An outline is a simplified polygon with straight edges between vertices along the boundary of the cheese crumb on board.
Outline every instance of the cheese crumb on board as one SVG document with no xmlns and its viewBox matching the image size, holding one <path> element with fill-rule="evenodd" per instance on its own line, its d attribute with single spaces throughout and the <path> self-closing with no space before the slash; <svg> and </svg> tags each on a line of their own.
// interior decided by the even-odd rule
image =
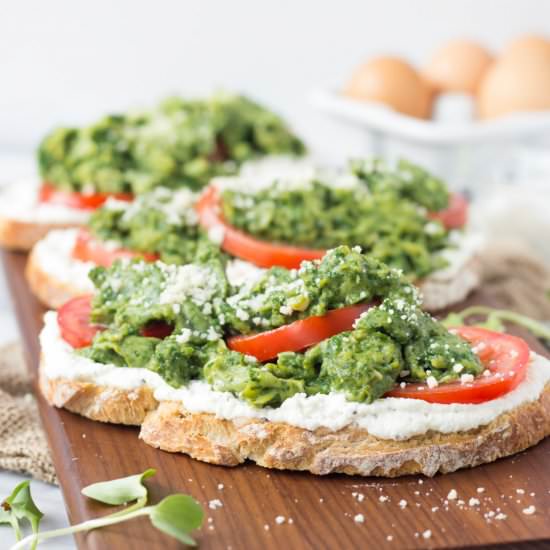
<svg viewBox="0 0 550 550">
<path fill-rule="evenodd" d="M 215 510 L 219 508 L 223 507 L 223 503 L 218 499 L 213 499 L 209 501 L 209 505 L 208 503 L 210 509 Z"/>
</svg>

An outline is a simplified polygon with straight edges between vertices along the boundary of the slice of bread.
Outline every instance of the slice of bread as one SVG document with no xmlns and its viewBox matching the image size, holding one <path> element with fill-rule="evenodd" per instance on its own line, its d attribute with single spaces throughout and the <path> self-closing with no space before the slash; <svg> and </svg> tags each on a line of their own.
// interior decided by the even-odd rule
<svg viewBox="0 0 550 550">
<path fill-rule="evenodd" d="M 47 271 L 40 261 L 40 256 L 35 245 L 29 254 L 25 270 L 25 275 L 30 288 L 32 292 L 39 300 L 42 303 L 50 309 L 57 309 L 72 298 L 85 294 L 91 291 L 79 284 L 77 280 L 71 282 L 61 280 L 53 274 Z"/>
<path fill-rule="evenodd" d="M 90 215 L 89 211 L 76 209 L 60 204 L 40 203 L 38 197 L 40 182 L 34 179 L 30 180 L 15 181 L 0 187 L 0 246 L 13 250 L 28 251 L 51 230 L 82 226 L 86 223 Z"/>
<path fill-rule="evenodd" d="M 425 279 L 419 282 L 418 286 L 422 294 L 423 300 L 423 309 L 432 312 L 438 311 L 460 302 L 467 298 L 467 296 L 481 284 L 482 280 L 482 267 L 479 255 L 474 255 L 456 271 L 450 272 L 446 270 L 436 271 Z"/>
<path fill-rule="evenodd" d="M 147 444 L 166 451 L 184 453 L 196 459 L 218 465 L 235 466 L 249 459 L 267 468 L 309 471 L 315 474 L 343 473 L 353 475 L 394 477 L 420 473 L 431 476 L 494 461 L 500 458 L 514 454 L 534 445 L 550 434 L 550 382 L 536 401 L 527 402 L 500 416 L 487 425 L 468 431 L 448 434 L 433 432 L 403 440 L 389 440 L 373 436 L 365 430 L 350 425 L 338 431 L 333 431 L 323 428 L 312 431 L 282 423 L 253 418 L 226 420 L 209 413 L 195 413 L 187 411 L 182 403 L 171 401 L 157 402 L 149 388 L 124 390 L 61 378 L 47 379 L 41 368 L 40 389 L 49 403 L 97 421 L 136 425 L 141 425 L 139 437 Z"/>
<path fill-rule="evenodd" d="M 70 223 L 51 223 L 26 221 L 9 218 L 0 214 L 0 246 L 12 250 L 25 251 L 29 250 L 52 229 L 60 229 L 72 227 L 78 224 Z"/>
</svg>

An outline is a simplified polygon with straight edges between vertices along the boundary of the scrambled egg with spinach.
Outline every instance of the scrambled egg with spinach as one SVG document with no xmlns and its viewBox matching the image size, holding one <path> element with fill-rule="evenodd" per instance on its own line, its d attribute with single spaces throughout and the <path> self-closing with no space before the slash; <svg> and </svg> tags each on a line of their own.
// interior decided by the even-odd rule
<svg viewBox="0 0 550 550">
<path fill-rule="evenodd" d="M 224 258 L 212 257 L 202 263 L 179 266 L 160 263 L 119 262 L 109 269 L 95 268 L 90 276 L 97 289 L 92 306 L 92 321 L 107 326 L 95 338 L 91 346 L 79 352 L 94 360 L 123 367 L 141 367 L 157 372 L 170 386 L 179 387 L 193 380 L 205 380 L 216 390 L 230 392 L 256 407 L 276 407 L 296 393 L 309 394 L 343 392 L 350 401 L 371 402 L 381 397 L 399 381 L 424 381 L 429 375 L 442 383 L 457 379 L 459 373 L 477 375 L 483 370 L 480 361 L 466 342 L 446 331 L 437 321 L 421 310 L 416 290 L 396 271 L 355 249 L 342 246 L 328 252 L 321 261 L 304 262 L 299 270 L 270 269 L 241 287 L 232 287 L 227 280 Z M 342 306 L 372 302 L 379 303 L 361 315 L 353 329 L 324 340 L 303 353 L 283 352 L 273 361 L 263 364 L 254 358 L 228 349 L 224 340 L 228 335 L 270 329 Z M 160 322 L 170 327 L 172 333 L 163 339 L 145 335 L 146 329 Z"/>
<path fill-rule="evenodd" d="M 163 263 L 183 264 L 204 261 L 208 256 L 221 255 L 218 245 L 212 242 L 198 224 L 198 218 L 194 208 L 198 194 L 186 188 L 171 190 L 164 187 L 159 187 L 150 192 L 139 196 L 131 203 L 109 199 L 104 206 L 94 211 L 89 222 L 89 231 L 100 241 L 141 253 L 156 253 Z"/>
<path fill-rule="evenodd" d="M 172 188 L 187 187 L 198 190 L 215 175 L 235 173 L 242 162 L 271 154 L 302 154 L 305 150 L 303 143 L 290 130 L 281 118 L 248 98 L 236 95 L 219 94 L 205 100 L 187 100 L 176 97 L 167 99 L 151 110 L 106 116 L 93 124 L 79 128 L 58 128 L 48 135 L 40 145 L 38 153 L 39 168 L 42 179 L 62 190 L 83 192 L 130 193 L 140 194 L 159 186 Z"/>
<path fill-rule="evenodd" d="M 357 179 L 342 185 L 324 183 L 322 177 L 305 182 L 275 181 L 273 185 L 255 192 L 227 187 L 222 194 L 223 215 L 230 224 L 262 240 L 316 249 L 327 249 L 343 244 L 357 246 L 388 265 L 402 270 L 413 279 L 419 279 L 446 265 L 445 260 L 437 253 L 449 246 L 448 232 L 440 222 L 428 219 L 427 210 L 440 210 L 448 205 L 449 195 L 444 183 L 419 167 L 402 160 L 394 171 L 384 168 L 380 161 L 367 160 L 352 162 L 352 172 Z"/>
</svg>

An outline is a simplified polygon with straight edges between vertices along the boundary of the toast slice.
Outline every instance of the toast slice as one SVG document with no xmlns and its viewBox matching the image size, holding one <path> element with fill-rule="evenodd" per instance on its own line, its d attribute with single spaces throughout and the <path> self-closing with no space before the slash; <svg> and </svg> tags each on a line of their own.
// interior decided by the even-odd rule
<svg viewBox="0 0 550 550">
<path fill-rule="evenodd" d="M 74 227 L 74 223 L 49 223 L 34 221 L 36 222 L 15 219 L 4 216 L 0 212 L 0 246 L 11 250 L 20 251 L 28 251 L 40 240 L 46 236 L 48 232 L 54 229 L 60 229 Z"/>
<path fill-rule="evenodd" d="M 37 197 L 39 184 L 35 181 L 28 182 L 22 181 L 0 187 L 0 246 L 11 250 L 28 251 L 52 229 L 60 229 L 85 225 L 89 217 L 89 212 L 55 204 L 39 204 Z"/>
<path fill-rule="evenodd" d="M 550 382 L 546 385 L 537 400 L 526 402 L 499 416 L 488 424 L 465 432 L 447 433 L 431 432 L 404 440 L 388 440 L 371 435 L 367 430 L 349 425 L 338 431 L 322 428 L 311 430 L 258 418 L 223 419 L 214 414 L 189 412 L 181 402 L 169 401 L 157 402 L 148 387 L 126 390 L 63 378 L 48 379 L 41 365 L 40 388 L 49 403 L 97 421 L 141 426 L 139 437 L 147 444 L 164 451 L 185 453 L 195 459 L 218 465 L 236 466 L 248 460 L 266 468 L 307 471 L 320 475 L 339 473 L 354 475 L 393 477 L 412 474 L 436 475 L 491 462 L 524 450 L 536 444 L 550 434 Z"/>
<path fill-rule="evenodd" d="M 93 292 L 93 286 L 87 275 L 89 270 L 94 266 L 91 262 L 81 262 L 71 257 L 78 230 L 74 229 L 68 229 L 51 231 L 33 247 L 29 255 L 25 271 L 26 278 L 32 292 L 39 300 L 49 308 L 56 309 L 74 297 Z"/>
</svg>

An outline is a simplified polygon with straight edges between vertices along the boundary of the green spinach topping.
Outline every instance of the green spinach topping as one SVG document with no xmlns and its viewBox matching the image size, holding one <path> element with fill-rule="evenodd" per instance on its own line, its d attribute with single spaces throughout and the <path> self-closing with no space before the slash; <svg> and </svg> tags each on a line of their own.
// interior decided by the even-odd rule
<svg viewBox="0 0 550 550">
<path fill-rule="evenodd" d="M 239 95 L 218 94 L 208 99 L 188 100 L 175 97 L 167 99 L 151 110 L 106 116 L 91 125 L 79 128 L 59 128 L 50 133 L 41 143 L 38 153 L 39 168 L 42 179 L 63 190 L 84 192 L 89 190 L 111 193 L 127 192 L 141 194 L 159 186 L 172 188 L 185 187 L 199 189 L 215 175 L 235 173 L 239 165 L 248 160 L 271 154 L 302 154 L 305 149 L 303 144 L 289 129 L 281 118 L 250 99 Z"/>
<path fill-rule="evenodd" d="M 119 262 L 109 269 L 95 268 L 90 276 L 98 289 L 93 301 L 92 321 L 106 325 L 107 329 L 96 336 L 92 345 L 79 352 L 96 361 L 124 367 L 140 367 L 154 370 L 172 386 L 179 387 L 193 380 L 204 380 L 217 390 L 231 392 L 256 407 L 276 407 L 296 393 L 309 394 L 343 392 L 350 401 L 369 402 L 379 398 L 399 381 L 423 381 L 431 377 L 440 382 L 455 380 L 462 374 L 480 375 L 483 366 L 468 344 L 452 334 L 421 309 L 417 292 L 398 272 L 363 254 L 357 249 L 342 246 L 328 252 L 321 261 L 305 262 L 300 270 L 269 269 L 256 281 L 234 289 L 227 280 L 222 259 L 214 258 L 205 263 L 183 266 Z M 293 321 L 348 305 L 369 302 L 379 299 L 380 303 L 363 313 L 353 329 L 324 340 L 303 353 L 284 352 L 273 362 L 261 364 L 254 358 L 228 349 L 223 338 L 229 334 L 279 327 Z M 173 328 L 172 334 L 163 339 L 144 335 L 144 329 L 159 321 Z"/>
<path fill-rule="evenodd" d="M 423 168 L 404 159 L 399 160 L 395 169 L 390 169 L 382 159 L 375 158 L 364 160 L 355 160 L 350 163 L 352 172 L 365 182 L 372 194 L 385 194 L 409 200 L 431 211 L 438 211 L 447 207 L 449 203 L 449 193 L 444 182 Z"/>
<path fill-rule="evenodd" d="M 437 210 L 447 205 L 448 194 L 444 184 L 414 165 L 401 161 L 399 172 L 380 171 L 377 163 L 372 161 L 356 162 L 354 170 L 359 178 L 355 185 L 332 185 L 321 178 L 292 184 L 284 181 L 275 181 L 273 185 L 253 193 L 244 190 L 228 188 L 222 192 L 223 214 L 228 223 L 262 240 L 317 249 L 329 249 L 341 244 L 356 245 L 388 265 L 402 270 L 412 279 L 419 279 L 446 265 L 445 260 L 437 253 L 449 246 L 448 232 L 441 223 L 428 218 L 426 208 Z"/>
<path fill-rule="evenodd" d="M 108 201 L 105 206 L 94 211 L 89 222 L 89 228 L 93 235 L 101 241 L 114 243 L 118 246 L 142 253 L 157 253 L 164 263 L 182 264 L 205 261 L 209 258 L 220 254 L 219 247 L 209 240 L 198 224 L 197 215 L 194 209 L 197 194 L 187 189 L 169 190 L 162 186 L 148 193 L 139 196 L 131 203 L 113 200 Z"/>
</svg>

